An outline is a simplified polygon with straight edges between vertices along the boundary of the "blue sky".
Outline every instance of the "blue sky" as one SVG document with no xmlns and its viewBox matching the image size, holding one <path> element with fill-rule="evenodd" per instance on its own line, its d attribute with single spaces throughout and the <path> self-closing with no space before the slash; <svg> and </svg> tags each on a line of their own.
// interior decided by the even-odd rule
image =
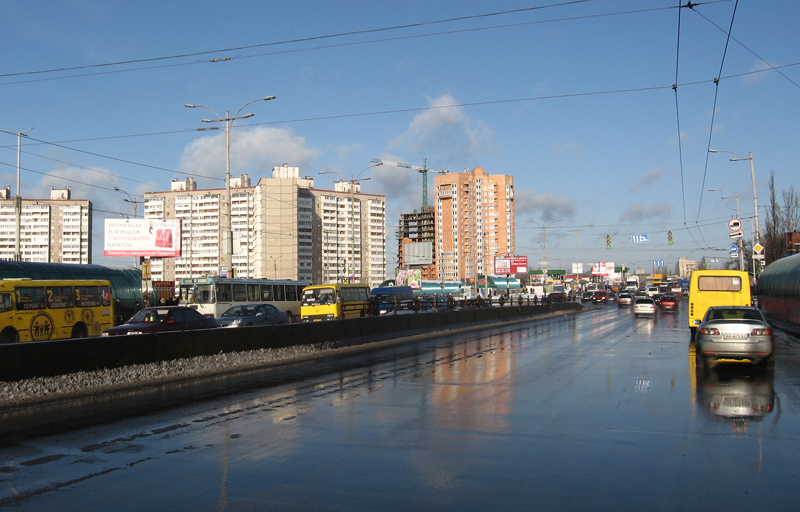
<svg viewBox="0 0 800 512">
<path fill-rule="evenodd" d="M 515 176 L 518 254 L 540 259 L 543 226 L 563 218 L 547 231 L 547 259 L 564 267 L 577 258 L 582 262 L 613 261 L 650 268 L 656 258 L 673 267 L 679 256 L 728 258 L 728 221 L 736 205 L 711 187 L 738 194 L 747 237 L 754 206 L 748 161 L 730 162 L 731 154 L 707 154 L 708 147 L 754 157 L 759 205 L 768 205 L 768 176 L 774 171 L 778 191 L 796 184 L 800 148 L 796 126 L 800 100 L 800 4 L 794 1 L 716 1 L 677 10 L 677 2 L 638 0 L 567 2 L 496 1 L 422 2 L 197 2 L 6 1 L 1 5 L 0 41 L 5 49 L 0 70 L 0 129 L 16 131 L 34 128 L 23 147 L 22 196 L 46 198 L 50 187 L 72 186 L 73 197 L 91 199 L 95 206 L 94 262 L 127 265 L 128 259 L 102 257 L 102 218 L 132 212 L 114 186 L 136 195 L 169 188 L 171 179 L 194 175 L 201 187 L 222 187 L 225 172 L 223 132 L 198 132 L 210 111 L 184 108 L 185 102 L 208 106 L 223 115 L 257 98 L 275 94 L 276 100 L 251 104 L 243 112 L 256 114 L 234 126 L 231 151 L 232 175 L 269 176 L 273 166 L 287 163 L 316 178 L 316 188 L 332 188 L 332 177 L 319 171 L 358 175 L 375 157 L 455 172 L 481 165 L 488 173 Z M 421 205 L 421 174 L 407 169 L 380 167 L 364 171 L 363 191 L 387 196 L 388 256 L 394 255 L 393 229 L 399 213 Z M 0 185 L 16 186 L 16 136 L 0 133 Z M 650 243 L 633 245 L 631 234 L 649 234 Z M 605 250 L 605 235 L 612 235 L 612 250 Z M 670 229 L 676 243 L 666 245 Z"/>
</svg>

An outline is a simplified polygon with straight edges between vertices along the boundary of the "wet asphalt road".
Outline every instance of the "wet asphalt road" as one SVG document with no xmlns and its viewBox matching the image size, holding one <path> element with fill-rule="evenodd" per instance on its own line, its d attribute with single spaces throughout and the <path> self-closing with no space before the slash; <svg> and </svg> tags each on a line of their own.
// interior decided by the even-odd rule
<svg viewBox="0 0 800 512">
<path fill-rule="evenodd" d="M 697 373 L 693 363 L 685 314 L 661 314 L 655 319 L 634 319 L 629 309 L 591 305 L 588 312 L 575 316 L 513 325 L 416 342 L 413 350 L 364 357 L 364 366 L 339 369 L 330 374 L 137 418 L 0 447 L 0 506 L 22 510 L 192 510 L 459 510 L 612 510 L 616 511 L 739 510 L 794 510 L 800 497 L 800 344 L 782 333 L 777 336 L 777 363 L 774 372 L 755 371 L 737 364 Z"/>
</svg>

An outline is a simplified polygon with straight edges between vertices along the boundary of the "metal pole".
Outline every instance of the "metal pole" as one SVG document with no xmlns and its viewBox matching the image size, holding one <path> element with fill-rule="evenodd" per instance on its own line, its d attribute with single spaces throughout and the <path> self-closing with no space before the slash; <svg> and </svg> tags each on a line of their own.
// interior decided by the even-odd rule
<svg viewBox="0 0 800 512">
<path fill-rule="evenodd" d="M 22 261 L 21 242 L 21 209 L 22 205 L 21 186 L 20 172 L 21 168 L 21 137 L 27 132 L 31 131 L 33 128 L 21 131 L 16 131 L 0 130 L 5 133 L 16 134 L 18 138 L 17 163 L 16 195 L 15 198 L 15 252 L 13 258 L 14 261 Z"/>
</svg>

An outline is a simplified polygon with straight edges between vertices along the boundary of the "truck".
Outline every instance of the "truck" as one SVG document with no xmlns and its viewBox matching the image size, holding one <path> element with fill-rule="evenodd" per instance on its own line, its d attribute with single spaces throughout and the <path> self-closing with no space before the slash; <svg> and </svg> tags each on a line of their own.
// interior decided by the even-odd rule
<svg viewBox="0 0 800 512">
<path fill-rule="evenodd" d="M 639 278 L 638 276 L 628 276 L 626 280 L 626 289 L 630 291 L 638 291 L 639 287 L 640 287 Z"/>
</svg>

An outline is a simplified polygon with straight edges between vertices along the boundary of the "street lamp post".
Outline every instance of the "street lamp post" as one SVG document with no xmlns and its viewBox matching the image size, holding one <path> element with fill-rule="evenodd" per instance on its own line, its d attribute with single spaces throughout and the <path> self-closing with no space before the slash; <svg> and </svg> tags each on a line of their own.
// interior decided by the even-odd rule
<svg viewBox="0 0 800 512">
<path fill-rule="evenodd" d="M 563 219 L 559 219 L 549 223 L 544 226 L 534 221 L 530 220 L 525 221 L 534 224 L 542 230 L 543 240 L 543 262 L 539 265 L 543 267 L 543 284 L 546 285 L 547 268 L 549 265 L 546 254 L 546 233 L 547 229 L 551 227 L 555 224 L 563 221 Z"/>
<path fill-rule="evenodd" d="M 355 247 L 356 243 L 355 230 L 354 198 L 355 194 L 355 186 L 358 182 L 369 180 L 369 177 L 361 178 L 360 177 L 364 172 L 373 167 L 384 165 L 380 162 L 366 167 L 355 176 L 351 175 L 349 179 L 337 172 L 333 171 L 320 171 L 319 174 L 334 174 L 342 178 L 341 182 L 346 182 L 350 184 L 350 206 L 351 236 L 351 247 L 352 251 L 351 268 L 351 275 L 355 277 Z M 361 273 L 363 277 L 363 259 L 362 261 Z M 359 236 L 359 245 L 361 239 Z M 360 250 L 358 254 L 362 254 Z"/>
<path fill-rule="evenodd" d="M 202 122 L 210 123 L 219 122 L 223 124 L 223 128 L 226 136 L 226 197 L 228 209 L 227 223 L 223 232 L 225 245 L 223 253 L 227 256 L 227 266 L 232 269 L 232 212 L 230 182 L 230 134 L 233 121 L 248 118 L 255 115 L 251 113 L 239 116 L 239 113 L 247 106 L 258 101 L 266 101 L 275 99 L 275 96 L 268 96 L 250 101 L 241 107 L 234 116 L 230 116 L 229 111 L 225 111 L 225 118 L 221 117 L 217 112 L 209 107 L 203 105 L 185 104 L 184 106 L 188 108 L 204 108 L 214 113 L 218 119 L 201 119 Z"/>
<path fill-rule="evenodd" d="M 277 260 L 279 260 L 283 255 L 281 254 L 276 257 L 272 255 L 268 256 L 272 259 L 273 263 L 273 279 L 277 279 Z"/>
<path fill-rule="evenodd" d="M 722 196 L 721 199 L 728 199 L 732 198 L 735 199 L 736 203 L 737 218 L 741 219 L 740 214 L 738 195 L 738 191 L 732 195 L 727 190 L 721 189 L 709 189 L 709 191 L 718 191 L 723 192 L 729 194 L 728 196 Z M 739 237 L 737 242 L 739 249 L 739 270 L 744 270 L 743 238 Z"/>
<path fill-rule="evenodd" d="M 730 158 L 730 161 L 741 161 L 748 160 L 750 168 L 753 191 L 754 205 L 755 229 L 754 235 L 755 237 L 753 247 L 760 242 L 760 238 L 757 197 L 756 183 L 754 175 L 754 168 L 752 152 L 749 152 L 749 157 L 743 157 L 737 153 L 729 151 L 709 149 L 708 151 L 714 153 L 728 153 L 736 155 L 738 158 Z M 756 266 L 755 251 L 753 251 L 753 278 L 756 279 Z"/>
<path fill-rule="evenodd" d="M 21 139 L 24 134 L 32 130 L 33 128 L 21 131 L 14 131 L 0 130 L 1 131 L 12 135 L 16 134 L 18 139 L 17 162 L 17 176 L 16 185 L 15 208 L 15 251 L 13 261 L 22 261 L 21 242 L 21 202 L 22 200 L 20 187 L 21 151 Z"/>
</svg>

